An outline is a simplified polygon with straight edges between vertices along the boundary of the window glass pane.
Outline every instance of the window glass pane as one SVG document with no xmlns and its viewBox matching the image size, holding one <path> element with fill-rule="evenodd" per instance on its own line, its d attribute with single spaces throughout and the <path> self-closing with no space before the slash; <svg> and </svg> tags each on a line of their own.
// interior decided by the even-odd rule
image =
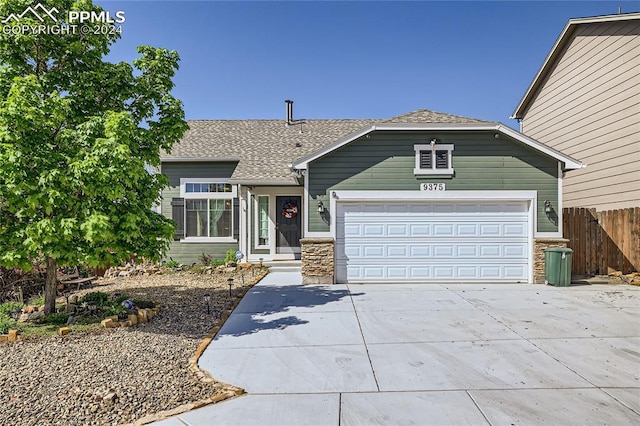
<svg viewBox="0 0 640 426">
<path fill-rule="evenodd" d="M 420 151 L 420 168 L 423 169 L 431 169 L 432 167 L 432 151 Z"/>
<path fill-rule="evenodd" d="M 186 218 L 186 228 L 185 236 L 190 237 L 206 237 L 207 235 L 208 224 L 207 205 L 207 200 L 185 200 Z"/>
<path fill-rule="evenodd" d="M 192 183 L 187 183 L 186 186 L 186 192 L 191 193 L 189 192 L 194 192 L 194 184 Z"/>
<path fill-rule="evenodd" d="M 448 159 L 448 151 L 444 150 L 436 150 L 436 169 L 447 169 L 449 168 Z"/>
<path fill-rule="evenodd" d="M 210 237 L 232 237 L 232 200 L 228 199 L 224 200 L 211 199 L 210 202 Z"/>
<path fill-rule="evenodd" d="M 258 196 L 258 245 L 269 245 L 269 219 L 268 215 L 269 207 L 269 196 Z"/>
</svg>

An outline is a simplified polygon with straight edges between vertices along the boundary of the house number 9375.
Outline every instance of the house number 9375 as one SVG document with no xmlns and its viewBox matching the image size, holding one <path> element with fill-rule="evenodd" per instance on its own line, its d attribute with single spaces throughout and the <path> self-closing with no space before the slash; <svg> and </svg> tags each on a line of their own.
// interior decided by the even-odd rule
<svg viewBox="0 0 640 426">
<path fill-rule="evenodd" d="M 423 191 L 445 191 L 445 184 L 443 183 L 421 183 L 420 186 L 420 190 Z"/>
</svg>

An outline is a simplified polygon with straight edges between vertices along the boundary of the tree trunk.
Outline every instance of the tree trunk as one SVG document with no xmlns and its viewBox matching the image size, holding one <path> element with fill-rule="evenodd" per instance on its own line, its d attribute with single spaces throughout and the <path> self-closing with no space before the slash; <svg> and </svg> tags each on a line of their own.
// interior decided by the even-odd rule
<svg viewBox="0 0 640 426">
<path fill-rule="evenodd" d="M 50 315 L 51 313 L 55 313 L 55 309 L 57 280 L 57 270 L 56 259 L 47 256 L 46 282 L 45 280 L 45 315 Z"/>
</svg>

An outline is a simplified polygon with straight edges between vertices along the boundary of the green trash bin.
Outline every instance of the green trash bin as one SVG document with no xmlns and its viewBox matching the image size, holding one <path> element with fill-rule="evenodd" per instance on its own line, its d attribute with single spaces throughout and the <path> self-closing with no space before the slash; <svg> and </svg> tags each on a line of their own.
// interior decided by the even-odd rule
<svg viewBox="0 0 640 426">
<path fill-rule="evenodd" d="M 545 249 L 545 284 L 550 284 L 554 286 L 568 286 L 571 282 L 571 262 L 573 250 L 569 248 L 557 247 Z"/>
</svg>

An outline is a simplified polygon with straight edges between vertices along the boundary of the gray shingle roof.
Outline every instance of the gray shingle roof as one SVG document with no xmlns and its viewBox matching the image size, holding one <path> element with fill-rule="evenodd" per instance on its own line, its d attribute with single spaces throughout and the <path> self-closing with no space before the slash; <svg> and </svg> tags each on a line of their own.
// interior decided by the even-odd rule
<svg viewBox="0 0 640 426">
<path fill-rule="evenodd" d="M 232 176 L 234 181 L 259 181 L 267 183 L 295 183 L 287 164 L 320 150 L 346 135 L 376 123 L 482 123 L 483 121 L 475 119 L 425 110 L 419 110 L 388 119 L 338 119 L 304 120 L 304 123 L 287 126 L 285 120 L 192 120 L 188 122 L 189 128 L 180 142 L 175 145 L 170 153 L 163 153 L 162 157 L 163 161 L 210 159 L 221 159 L 238 158 L 239 162 Z"/>
</svg>

